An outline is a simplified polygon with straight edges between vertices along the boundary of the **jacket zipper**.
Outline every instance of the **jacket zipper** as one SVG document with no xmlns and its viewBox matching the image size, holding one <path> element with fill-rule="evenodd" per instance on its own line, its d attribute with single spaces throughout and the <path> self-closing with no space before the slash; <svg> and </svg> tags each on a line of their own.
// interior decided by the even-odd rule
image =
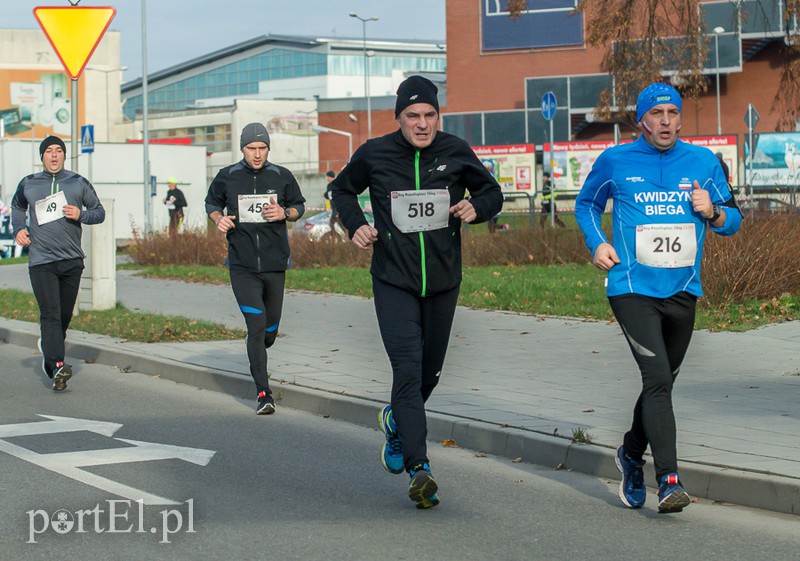
<svg viewBox="0 0 800 561">
<path fill-rule="evenodd" d="M 421 296 L 426 297 L 427 282 L 426 269 L 426 260 L 424 236 L 422 231 L 419 232 L 420 252 L 420 260 L 422 285 L 421 286 Z M 415 186 L 417 191 L 421 190 L 420 169 L 419 170 L 420 158 L 420 151 L 416 149 L 415 154 L 414 168 L 415 166 Z"/>
<path fill-rule="evenodd" d="M 261 270 L 261 266 L 260 237 L 257 229 L 256 231 L 256 246 L 257 268 L 258 272 L 262 271 Z M 257 194 L 257 177 L 255 173 L 253 176 L 253 194 Z"/>
</svg>

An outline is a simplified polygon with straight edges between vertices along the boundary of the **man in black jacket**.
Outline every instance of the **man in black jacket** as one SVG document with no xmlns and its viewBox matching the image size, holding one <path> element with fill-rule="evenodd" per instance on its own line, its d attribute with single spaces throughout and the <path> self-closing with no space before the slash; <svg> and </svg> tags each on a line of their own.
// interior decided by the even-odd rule
<svg viewBox="0 0 800 561">
<path fill-rule="evenodd" d="M 375 305 L 380 332 L 393 369 L 392 402 L 381 411 L 380 426 L 387 438 L 381 452 L 381 461 L 387 471 L 398 474 L 407 470 L 411 477 L 408 495 L 419 509 L 439 505 L 438 487 L 431 473 L 426 446 L 427 427 L 424 404 L 437 384 L 442 371 L 461 280 L 460 230 L 462 222 L 474 223 L 485 222 L 500 211 L 503 199 L 500 187 L 466 142 L 452 135 L 439 131 L 439 107 L 436 86 L 424 77 L 412 75 L 399 86 L 395 112 L 399 130 L 379 138 L 369 140 L 356 151 L 348 164 L 333 182 L 333 194 L 340 215 L 354 244 L 361 249 L 373 250 L 371 270 Z M 374 227 L 369 225 L 356 197 L 368 187 L 375 220 Z"/>
<path fill-rule="evenodd" d="M 247 351 L 251 373 L 258 393 L 257 414 L 270 414 L 275 412 L 275 403 L 268 383 L 267 350 L 275 342 L 281 317 L 286 270 L 289 266 L 290 252 L 285 221 L 295 221 L 303 215 L 305 200 L 295 179 L 290 170 L 267 161 L 270 143 L 268 131 L 261 123 L 249 123 L 242 131 L 240 145 L 244 158 L 239 162 L 220 170 L 210 185 L 205 201 L 207 214 L 221 232 L 225 233 L 228 241 L 228 261 L 232 289 L 247 324 Z"/>
</svg>

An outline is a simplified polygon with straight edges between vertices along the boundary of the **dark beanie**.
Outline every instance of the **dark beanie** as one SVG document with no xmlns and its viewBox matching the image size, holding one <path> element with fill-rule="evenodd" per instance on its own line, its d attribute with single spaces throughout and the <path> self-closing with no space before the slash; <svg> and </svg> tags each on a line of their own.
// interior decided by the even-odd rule
<svg viewBox="0 0 800 561">
<path fill-rule="evenodd" d="M 418 75 L 412 75 L 400 84 L 397 91 L 397 97 L 395 111 L 395 117 L 398 117 L 401 112 L 408 106 L 418 103 L 426 103 L 432 105 L 438 114 L 439 110 L 439 105 L 437 96 L 438 90 L 436 85 L 428 79 Z"/>
<path fill-rule="evenodd" d="M 264 142 L 269 148 L 270 144 L 270 140 L 268 132 L 264 125 L 260 123 L 255 122 L 246 125 L 242 131 L 240 141 L 240 149 L 247 145 L 254 142 Z"/>
<path fill-rule="evenodd" d="M 51 135 L 45 138 L 41 143 L 39 147 L 40 156 L 40 160 L 43 159 L 44 154 L 48 147 L 52 145 L 57 145 L 61 147 L 65 155 L 66 153 L 66 148 L 65 144 L 61 138 Z"/>
<path fill-rule="evenodd" d="M 335 178 L 336 176 L 335 172 L 331 170 L 330 170 L 326 172 L 326 176 L 331 178 Z"/>
</svg>

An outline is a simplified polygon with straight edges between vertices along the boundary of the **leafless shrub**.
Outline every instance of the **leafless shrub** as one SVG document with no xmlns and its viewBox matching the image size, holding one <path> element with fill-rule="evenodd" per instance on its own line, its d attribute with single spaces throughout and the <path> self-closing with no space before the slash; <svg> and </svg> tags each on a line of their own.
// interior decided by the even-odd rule
<svg viewBox="0 0 800 561">
<path fill-rule="evenodd" d="M 702 272 L 706 305 L 721 306 L 735 302 L 739 303 L 754 299 L 767 299 L 778 298 L 785 293 L 800 294 L 800 220 L 789 214 L 773 214 L 746 218 L 739 233 L 731 237 L 723 237 L 709 234 L 705 247 Z"/>
<path fill-rule="evenodd" d="M 337 237 L 327 236 L 315 241 L 306 236 L 295 235 L 290 237 L 290 243 L 293 266 L 297 268 L 321 268 L 333 266 L 358 267 L 369 267 L 372 252 L 358 249 L 350 240 L 343 240 Z"/>
<path fill-rule="evenodd" d="M 152 233 L 142 236 L 134 229 L 134 239 L 128 250 L 131 259 L 136 263 L 147 266 L 176 264 L 187 265 L 221 265 L 227 254 L 227 245 L 224 236 L 217 231 L 202 229 L 186 230 L 171 236 L 163 232 Z"/>
<path fill-rule="evenodd" d="M 463 263 L 467 266 L 514 265 L 536 264 L 541 265 L 572 263 L 586 263 L 590 258 L 588 251 L 585 247 L 582 234 L 576 229 L 553 229 L 549 228 L 539 229 L 514 229 L 490 235 L 479 234 L 466 230 L 462 237 Z M 473 228 L 482 228 L 482 224 Z"/>
<path fill-rule="evenodd" d="M 787 213 L 745 219 L 738 235 L 725 237 L 709 234 L 706 242 L 702 271 L 705 297 L 702 305 L 718 307 L 755 299 L 775 299 L 787 293 L 800 294 L 800 219 Z M 545 265 L 588 262 L 590 258 L 581 233 L 575 229 L 528 229 L 520 228 L 491 234 L 465 229 L 462 236 L 463 262 L 465 266 Z M 183 232 L 173 237 L 161 232 L 144 236 L 137 235 L 128 251 L 133 261 L 142 265 L 220 265 L 228 253 L 225 238 L 217 232 L 198 229 Z M 369 267 L 372 252 L 359 250 L 351 242 L 330 238 L 315 241 L 303 236 L 290 236 L 293 265 L 298 268 L 319 268 L 335 266 L 354 267 Z"/>
</svg>

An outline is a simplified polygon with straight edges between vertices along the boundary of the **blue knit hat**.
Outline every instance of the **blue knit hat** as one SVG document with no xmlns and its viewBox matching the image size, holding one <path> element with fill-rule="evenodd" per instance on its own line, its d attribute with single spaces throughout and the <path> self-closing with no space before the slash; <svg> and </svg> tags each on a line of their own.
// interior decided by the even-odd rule
<svg viewBox="0 0 800 561">
<path fill-rule="evenodd" d="M 663 83 L 653 83 L 643 89 L 639 95 L 637 101 L 637 122 L 641 121 L 644 115 L 653 107 L 660 104 L 674 104 L 680 113 L 682 110 L 682 100 L 678 91 L 671 86 Z"/>
</svg>

